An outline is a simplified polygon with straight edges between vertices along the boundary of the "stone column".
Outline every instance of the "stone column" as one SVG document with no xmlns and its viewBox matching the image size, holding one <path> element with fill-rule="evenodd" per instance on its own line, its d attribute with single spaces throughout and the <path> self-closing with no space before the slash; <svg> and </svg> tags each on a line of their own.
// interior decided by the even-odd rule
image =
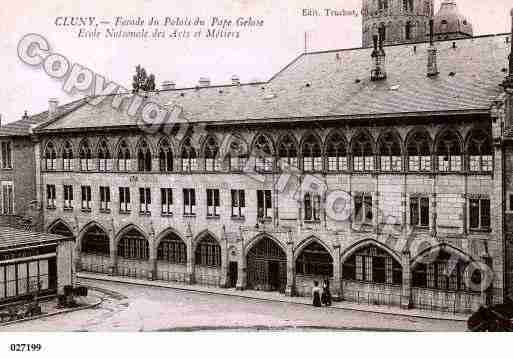
<svg viewBox="0 0 513 359">
<path fill-rule="evenodd" d="M 193 248 L 192 233 L 189 232 L 191 231 L 186 231 L 189 233 L 186 233 L 185 238 L 186 243 L 187 259 L 187 266 L 186 283 L 189 284 L 194 284 L 195 282 L 195 275 L 194 270 L 195 272 L 194 263 L 194 253 Z"/>
<path fill-rule="evenodd" d="M 227 239 L 223 230 L 223 236 L 221 246 L 221 267 L 220 284 L 219 282 L 220 287 L 225 288 L 227 287 L 228 275 L 228 244 Z"/>
<path fill-rule="evenodd" d="M 247 267 L 246 254 L 243 234 L 241 234 L 241 239 L 238 243 L 239 260 L 238 267 L 238 271 L 236 287 L 237 290 L 242 290 L 246 289 L 247 283 Z"/>
<path fill-rule="evenodd" d="M 343 297 L 342 292 L 341 284 L 342 278 L 341 274 L 340 251 L 340 243 L 336 243 L 333 247 L 334 247 L 333 254 L 333 282 L 331 286 L 332 296 L 334 301 L 341 301 Z"/>
<path fill-rule="evenodd" d="M 115 243 L 115 237 L 114 232 L 113 230 L 109 230 L 109 241 L 110 259 L 109 274 L 112 275 L 117 275 L 117 249 Z"/>
<path fill-rule="evenodd" d="M 150 233 L 149 250 L 149 265 L 150 269 L 147 274 L 147 278 L 150 280 L 155 280 L 157 275 L 157 262 L 156 258 L 157 256 L 156 249 L 155 236 L 153 232 L 151 235 Z"/>
<path fill-rule="evenodd" d="M 75 238 L 75 245 L 73 246 L 73 250 L 72 252 L 73 256 L 73 260 L 74 272 L 76 273 L 80 271 L 81 271 L 81 242 L 79 242 L 79 228 L 78 223 L 73 229 L 73 234 Z"/>
<path fill-rule="evenodd" d="M 287 254 L 286 252 L 287 260 L 287 265 L 286 263 L 287 272 L 286 295 L 289 296 L 294 296 L 295 292 L 295 267 L 293 249 L 294 243 L 291 239 L 287 243 Z"/>
<path fill-rule="evenodd" d="M 481 303 L 483 306 L 487 306 L 492 304 L 493 298 L 493 282 L 490 282 L 490 285 L 486 288 L 482 288 L 481 291 Z M 487 266 L 493 274 L 493 270 L 492 259 L 488 253 L 483 253 L 481 256 L 481 262 Z M 490 276 L 490 273 L 485 274 Z M 486 284 L 486 279 L 485 282 Z"/>
<path fill-rule="evenodd" d="M 411 277 L 410 258 L 410 254 L 409 250 L 402 251 L 402 278 L 403 278 L 402 282 L 401 303 L 401 307 L 404 309 L 411 309 Z"/>
</svg>

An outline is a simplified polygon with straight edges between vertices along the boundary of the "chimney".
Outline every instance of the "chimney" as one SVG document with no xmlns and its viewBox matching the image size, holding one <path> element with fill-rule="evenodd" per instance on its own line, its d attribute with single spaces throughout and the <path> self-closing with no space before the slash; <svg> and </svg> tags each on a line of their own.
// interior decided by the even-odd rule
<svg viewBox="0 0 513 359">
<path fill-rule="evenodd" d="M 48 115 L 49 119 L 51 119 L 56 115 L 59 101 L 58 100 L 57 98 L 50 98 L 49 101 Z"/>
<path fill-rule="evenodd" d="M 206 77 L 200 77 L 199 82 L 199 86 L 202 87 L 206 87 L 210 86 L 210 79 Z"/>
<path fill-rule="evenodd" d="M 240 85 L 240 79 L 237 75 L 233 75 L 231 79 L 232 84 L 235 85 Z"/>
<path fill-rule="evenodd" d="M 377 81 L 386 79 L 387 77 L 385 66 L 386 55 L 383 48 L 384 35 L 383 32 L 384 28 L 381 27 L 379 30 L 379 39 L 377 34 L 373 36 L 374 48 L 371 55 L 372 60 L 373 64 L 373 68 L 371 72 L 371 81 Z M 379 49 L 378 46 L 378 38 L 379 40 Z"/>
<path fill-rule="evenodd" d="M 428 52 L 427 75 L 429 77 L 433 77 L 438 75 L 439 73 L 437 65 L 437 49 L 434 45 L 434 41 L 433 40 L 434 36 L 433 32 L 434 22 L 432 18 L 429 22 L 430 31 L 429 36 L 430 40 L 430 44 L 427 51 Z"/>
<path fill-rule="evenodd" d="M 161 85 L 161 90 L 174 90 L 176 85 L 174 81 L 163 81 Z"/>
</svg>

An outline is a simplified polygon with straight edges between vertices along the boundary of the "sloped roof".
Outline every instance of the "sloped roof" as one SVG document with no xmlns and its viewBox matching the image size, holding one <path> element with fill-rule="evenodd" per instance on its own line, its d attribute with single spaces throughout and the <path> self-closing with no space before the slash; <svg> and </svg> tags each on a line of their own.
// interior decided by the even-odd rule
<svg viewBox="0 0 513 359">
<path fill-rule="evenodd" d="M 378 117 L 460 112 L 487 112 L 493 99 L 503 91 L 500 85 L 504 79 L 509 49 L 506 40 L 508 33 L 460 40 L 450 41 L 437 41 L 439 76 L 427 78 L 427 43 L 385 46 L 387 80 L 375 82 L 370 81 L 372 49 L 353 49 L 308 53 L 300 56 L 266 83 L 162 91 L 158 94 L 152 95 L 151 99 L 169 107 L 176 105 L 182 107 L 184 120 L 192 122 L 229 122 L 242 123 L 246 121 L 283 120 L 331 117 L 339 118 Z M 46 131 L 107 127 L 136 126 L 141 118 L 127 116 L 128 100 L 122 110 L 112 108 L 112 98 L 107 97 L 100 105 L 92 106 L 88 104 L 79 108 L 58 120 L 37 130 Z"/>
<path fill-rule="evenodd" d="M 468 35 L 472 37 L 473 31 L 473 26 L 466 18 L 463 14 L 461 14 L 455 1 L 453 0 L 446 0 L 442 2 L 442 3 L 438 12 L 434 17 L 434 31 L 435 35 L 438 35 L 446 33 L 459 33 Z"/>
<path fill-rule="evenodd" d="M 0 227 L 0 250 L 13 249 L 25 246 L 31 246 L 35 245 L 57 243 L 63 240 L 70 239 L 63 236 L 53 234 L 36 232 L 27 231 L 16 229 L 9 227 Z"/>
<path fill-rule="evenodd" d="M 30 116 L 24 117 L 20 120 L 9 123 L 1 126 L 0 129 L 0 136 L 26 136 L 30 134 L 30 129 L 49 121 L 48 116 L 48 111 L 46 111 Z M 68 113 L 85 102 L 83 99 L 80 99 L 75 101 L 68 103 L 58 107 L 56 115 L 54 119 L 58 117 Z"/>
</svg>

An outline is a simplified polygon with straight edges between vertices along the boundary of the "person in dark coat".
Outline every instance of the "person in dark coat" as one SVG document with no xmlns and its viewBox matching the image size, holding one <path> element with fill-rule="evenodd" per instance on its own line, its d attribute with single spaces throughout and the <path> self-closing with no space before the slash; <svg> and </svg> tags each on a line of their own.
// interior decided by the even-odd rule
<svg viewBox="0 0 513 359">
<path fill-rule="evenodd" d="M 332 299 L 329 285 L 329 281 L 327 278 L 323 283 L 323 288 L 321 300 L 322 304 L 326 305 L 327 306 L 331 306 L 332 302 Z"/>
<path fill-rule="evenodd" d="M 319 287 L 319 283 L 316 281 L 314 281 L 314 286 L 312 290 L 313 302 L 313 306 L 317 307 L 321 307 L 321 288 Z"/>
</svg>

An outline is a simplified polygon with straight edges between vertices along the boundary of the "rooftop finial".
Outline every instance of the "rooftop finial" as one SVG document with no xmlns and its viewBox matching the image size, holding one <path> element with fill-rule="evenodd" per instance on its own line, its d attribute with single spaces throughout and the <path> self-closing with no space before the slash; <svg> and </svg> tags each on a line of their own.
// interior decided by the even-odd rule
<svg viewBox="0 0 513 359">
<path fill-rule="evenodd" d="M 430 27 L 430 44 L 427 51 L 428 51 L 427 75 L 429 77 L 437 76 L 439 73 L 437 65 L 437 49 L 434 45 L 433 36 L 434 21 L 431 19 L 429 23 Z"/>
</svg>

